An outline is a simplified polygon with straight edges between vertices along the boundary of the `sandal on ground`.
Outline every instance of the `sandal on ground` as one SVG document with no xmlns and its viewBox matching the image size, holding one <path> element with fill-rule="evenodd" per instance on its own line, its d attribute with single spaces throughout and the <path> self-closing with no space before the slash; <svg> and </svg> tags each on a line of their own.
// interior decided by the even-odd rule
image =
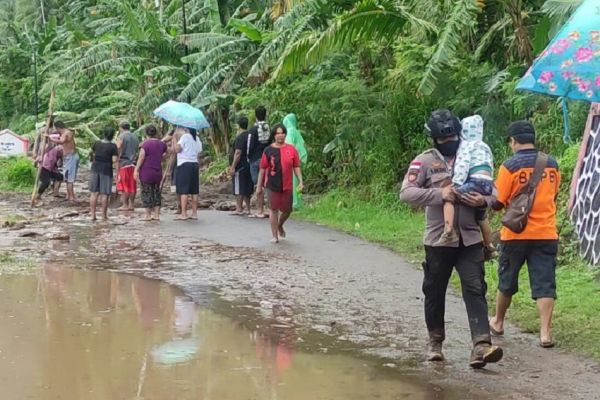
<svg viewBox="0 0 600 400">
<path fill-rule="evenodd" d="M 268 215 L 263 213 L 264 214 L 255 214 L 256 218 L 258 218 L 265 219 L 270 217 Z"/>
<path fill-rule="evenodd" d="M 244 215 L 244 213 L 240 211 L 236 211 L 229 213 L 229 215 L 236 216 L 240 216 Z"/>
<path fill-rule="evenodd" d="M 494 327 L 490 324 L 489 326 L 490 332 L 493 336 L 503 336 L 504 334 L 504 330 L 500 330 L 500 331 L 493 328 Z"/>
</svg>

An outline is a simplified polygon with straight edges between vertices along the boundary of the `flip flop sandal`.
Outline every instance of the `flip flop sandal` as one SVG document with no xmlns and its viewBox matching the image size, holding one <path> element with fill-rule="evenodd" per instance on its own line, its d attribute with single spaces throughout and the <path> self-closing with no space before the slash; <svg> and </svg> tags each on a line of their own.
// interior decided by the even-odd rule
<svg viewBox="0 0 600 400">
<path fill-rule="evenodd" d="M 490 332 L 493 336 L 503 336 L 504 334 L 504 330 L 499 331 L 495 330 L 491 325 L 489 326 Z"/>
<path fill-rule="evenodd" d="M 551 348 L 555 347 L 555 342 L 551 339 L 547 341 L 544 341 L 540 340 L 539 345 L 543 348 Z"/>
</svg>

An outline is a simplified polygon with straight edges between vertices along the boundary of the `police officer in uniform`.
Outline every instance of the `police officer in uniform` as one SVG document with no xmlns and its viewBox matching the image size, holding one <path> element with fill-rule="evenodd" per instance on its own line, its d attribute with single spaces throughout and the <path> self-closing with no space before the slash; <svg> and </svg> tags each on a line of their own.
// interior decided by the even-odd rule
<svg viewBox="0 0 600 400">
<path fill-rule="evenodd" d="M 443 361 L 442 344 L 445 338 L 444 316 L 446 291 L 453 268 L 457 270 L 461 281 L 462 293 L 466 307 L 473 344 L 469 364 L 473 368 L 482 368 L 488 363 L 494 363 L 502 358 L 503 352 L 501 348 L 492 345 L 488 321 L 488 308 L 486 298 L 487 285 L 484 279 L 484 255 L 481 232 L 475 217 L 477 208 L 492 206 L 495 196 L 484 197 L 476 192 L 461 196 L 454 191 L 451 184 L 452 166 L 458 149 L 461 123 L 449 110 L 441 109 L 433 112 L 425 125 L 427 134 L 431 137 L 434 147 L 422 153 L 412 161 L 404 178 L 399 199 L 412 205 L 425 207 L 426 217 L 426 227 L 424 241 L 426 260 L 423 264 L 424 273 L 423 290 L 425 297 L 425 317 L 429 335 L 429 347 L 427 357 L 428 361 Z M 437 247 L 436 243 L 444 231 L 443 201 L 450 201 L 456 203 L 455 226 L 459 240 L 444 247 Z"/>
</svg>

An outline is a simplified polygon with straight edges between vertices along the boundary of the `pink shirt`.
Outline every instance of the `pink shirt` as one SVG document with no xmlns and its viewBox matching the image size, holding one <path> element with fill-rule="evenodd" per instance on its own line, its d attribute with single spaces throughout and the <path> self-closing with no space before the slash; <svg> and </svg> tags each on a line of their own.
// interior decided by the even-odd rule
<svg viewBox="0 0 600 400">
<path fill-rule="evenodd" d="M 57 170 L 57 165 L 58 161 L 63 155 L 62 146 L 56 145 L 46 152 L 45 156 L 44 156 L 42 164 L 42 168 L 43 168 L 49 171 L 53 171 Z"/>
</svg>

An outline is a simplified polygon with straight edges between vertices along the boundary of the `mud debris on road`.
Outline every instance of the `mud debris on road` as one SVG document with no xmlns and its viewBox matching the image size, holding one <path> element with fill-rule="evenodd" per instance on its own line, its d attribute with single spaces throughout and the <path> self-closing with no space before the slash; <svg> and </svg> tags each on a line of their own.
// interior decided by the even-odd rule
<svg viewBox="0 0 600 400">
<path fill-rule="evenodd" d="M 227 318 L 250 332 L 269 337 L 276 343 L 288 343 L 292 331 L 294 351 L 333 356 L 357 356 L 398 377 L 408 377 L 440 389 L 429 392 L 439 396 L 426 398 L 450 398 L 458 390 L 461 399 L 600 399 L 598 364 L 560 351 L 540 352 L 535 346 L 535 338 L 511 327 L 509 336 L 500 343 L 506 348 L 507 357 L 499 364 L 481 372 L 471 371 L 467 366 L 469 343 L 467 324 L 460 299 L 452 294 L 447 309 L 448 339 L 445 351 L 449 361 L 441 366 L 422 363 L 422 353 L 425 345 L 420 286 L 421 273 L 396 255 L 376 245 L 314 225 L 292 221 L 290 239 L 273 248 L 265 239 L 269 232 L 265 221 L 237 218 L 213 211 L 201 212 L 198 222 L 173 223 L 167 213 L 160 224 L 139 222 L 137 214 L 111 215 L 111 224 L 89 223 L 83 205 L 76 214 L 55 218 L 15 208 L 13 200 L 0 202 L 0 215 L 20 215 L 20 220 L 29 222 L 26 229 L 40 234 L 18 238 L 18 231 L 2 230 L 12 238 L 9 245 L 0 238 L 0 254 L 8 248 L 29 249 L 18 254 L 36 260 L 37 266 L 47 262 L 69 268 L 90 269 L 132 274 L 161 280 L 180 288 L 200 306 Z M 64 233 L 70 240 L 47 241 L 48 233 Z M 59 207 L 53 210 L 54 215 L 62 215 L 66 210 Z"/>
</svg>

